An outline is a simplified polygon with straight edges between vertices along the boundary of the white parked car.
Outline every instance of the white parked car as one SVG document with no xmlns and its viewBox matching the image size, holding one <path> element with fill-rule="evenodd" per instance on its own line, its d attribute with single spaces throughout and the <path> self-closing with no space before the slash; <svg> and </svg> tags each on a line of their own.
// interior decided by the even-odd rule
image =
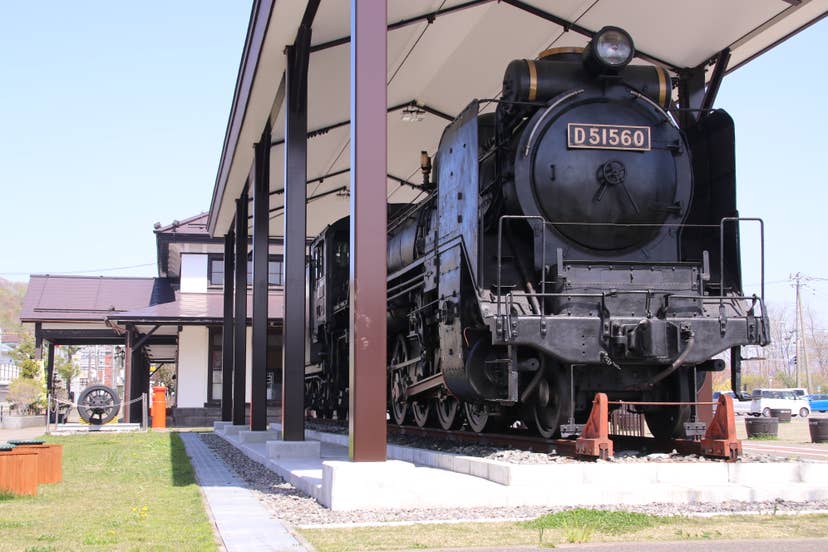
<svg viewBox="0 0 828 552">
<path fill-rule="evenodd" d="M 771 416 L 771 409 L 790 409 L 792 414 L 802 417 L 807 417 L 810 413 L 810 405 L 807 399 L 798 395 L 792 389 L 755 389 L 752 394 L 751 413 L 755 416 Z"/>
<path fill-rule="evenodd" d="M 751 414 L 752 399 L 744 400 L 744 401 L 737 399 L 732 391 L 723 391 L 725 392 L 713 391 L 713 401 L 717 402 L 721 394 L 729 395 L 733 400 L 734 413 L 737 415 L 747 415 Z"/>
</svg>

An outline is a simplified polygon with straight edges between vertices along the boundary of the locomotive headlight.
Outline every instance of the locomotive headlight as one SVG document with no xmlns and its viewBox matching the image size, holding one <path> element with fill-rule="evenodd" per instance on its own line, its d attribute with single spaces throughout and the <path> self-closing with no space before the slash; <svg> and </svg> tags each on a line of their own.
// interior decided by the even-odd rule
<svg viewBox="0 0 828 552">
<path fill-rule="evenodd" d="M 591 43 L 585 51 L 586 64 L 593 72 L 602 73 L 616 73 L 628 65 L 634 56 L 634 45 L 631 36 L 621 28 L 608 26 L 601 29 L 595 34 Z"/>
</svg>

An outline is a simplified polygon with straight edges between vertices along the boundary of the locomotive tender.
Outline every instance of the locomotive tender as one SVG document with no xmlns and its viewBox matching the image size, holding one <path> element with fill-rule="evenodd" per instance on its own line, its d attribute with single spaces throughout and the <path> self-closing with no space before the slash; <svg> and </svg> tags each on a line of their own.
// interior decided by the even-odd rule
<svg viewBox="0 0 828 552">
<path fill-rule="evenodd" d="M 734 391 L 739 392 L 740 346 L 768 343 L 768 321 L 761 298 L 742 296 L 733 153 L 733 120 L 721 110 L 701 114 L 693 127 L 679 128 L 671 114 L 671 79 L 662 67 L 629 64 L 635 54 L 631 37 L 619 27 L 604 27 L 585 48 L 558 48 L 541 53 L 536 60 L 513 60 L 507 68 L 496 112 L 480 114 L 482 102 L 474 101 L 445 130 L 433 162 L 422 153 L 423 187 L 430 194 L 417 205 L 388 205 L 388 404 L 392 421 L 457 429 L 465 423 L 477 433 L 504 427 L 519 420 L 545 437 L 572 434 L 588 415 L 595 392 L 605 392 L 611 400 L 662 402 L 694 401 L 701 379 L 697 373 L 724 369 L 724 362 L 712 357 L 730 348 Z M 349 223 L 346 217 L 328 227 L 311 245 L 310 363 L 306 370 L 306 407 L 322 415 L 347 416 Z M 692 411 L 687 405 L 640 405 L 655 437 L 681 436 Z"/>
</svg>

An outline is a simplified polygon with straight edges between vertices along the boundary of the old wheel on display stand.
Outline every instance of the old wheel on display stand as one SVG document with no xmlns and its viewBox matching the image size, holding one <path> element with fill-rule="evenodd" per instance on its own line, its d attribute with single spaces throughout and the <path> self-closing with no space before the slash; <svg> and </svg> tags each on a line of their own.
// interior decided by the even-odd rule
<svg viewBox="0 0 828 552">
<path fill-rule="evenodd" d="M 104 385 L 93 385 L 83 390 L 78 399 L 77 407 L 81 419 L 90 424 L 95 425 L 102 425 L 107 423 L 116 417 L 120 408 L 120 399 L 116 391 Z"/>
</svg>

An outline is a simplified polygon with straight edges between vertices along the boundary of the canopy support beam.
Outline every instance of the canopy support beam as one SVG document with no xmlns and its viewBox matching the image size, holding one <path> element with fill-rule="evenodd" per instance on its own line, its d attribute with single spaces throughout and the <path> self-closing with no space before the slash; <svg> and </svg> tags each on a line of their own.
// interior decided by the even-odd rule
<svg viewBox="0 0 828 552">
<path fill-rule="evenodd" d="M 267 429 L 267 332 L 268 310 L 268 248 L 269 218 L 268 214 L 270 177 L 269 179 L 271 127 L 267 121 L 259 142 L 255 144 L 253 208 L 253 245 L 252 335 L 251 409 L 250 428 L 254 431 L 263 431 Z"/>
<path fill-rule="evenodd" d="M 234 288 L 233 284 L 234 266 L 234 246 L 235 234 L 232 228 L 224 235 L 224 254 L 223 311 L 222 358 L 222 382 L 221 421 L 232 422 L 233 402 L 233 348 L 234 342 L 233 337 L 233 296 Z"/>
<path fill-rule="evenodd" d="M 305 355 L 305 281 L 307 174 L 307 109 L 309 53 L 313 15 L 309 16 L 308 11 L 315 13 L 319 1 L 309 4 L 302 24 L 299 28 L 295 43 L 286 49 L 287 62 L 285 84 L 286 93 L 284 173 L 284 233 L 285 307 L 283 329 L 282 438 L 286 441 L 304 441 L 304 377 Z"/>
<path fill-rule="evenodd" d="M 233 405 L 232 420 L 234 425 L 244 425 L 246 418 L 246 352 L 247 254 L 248 231 L 247 218 L 247 186 L 236 202 L 235 229 L 235 254 L 234 287 L 235 297 L 234 336 L 233 387 Z"/>
<path fill-rule="evenodd" d="M 706 116 L 713 107 L 721 84 L 726 72 L 727 67 L 731 56 L 730 48 L 726 48 L 717 55 L 715 66 L 701 105 L 701 117 Z"/>
<path fill-rule="evenodd" d="M 350 264 L 349 355 L 349 456 L 352 461 L 386 461 L 386 383 L 387 289 L 386 228 L 387 220 L 386 189 L 387 159 L 387 91 L 386 78 L 387 56 L 387 3 L 368 0 L 351 0 L 351 59 L 350 68 L 351 128 Z"/>
</svg>

